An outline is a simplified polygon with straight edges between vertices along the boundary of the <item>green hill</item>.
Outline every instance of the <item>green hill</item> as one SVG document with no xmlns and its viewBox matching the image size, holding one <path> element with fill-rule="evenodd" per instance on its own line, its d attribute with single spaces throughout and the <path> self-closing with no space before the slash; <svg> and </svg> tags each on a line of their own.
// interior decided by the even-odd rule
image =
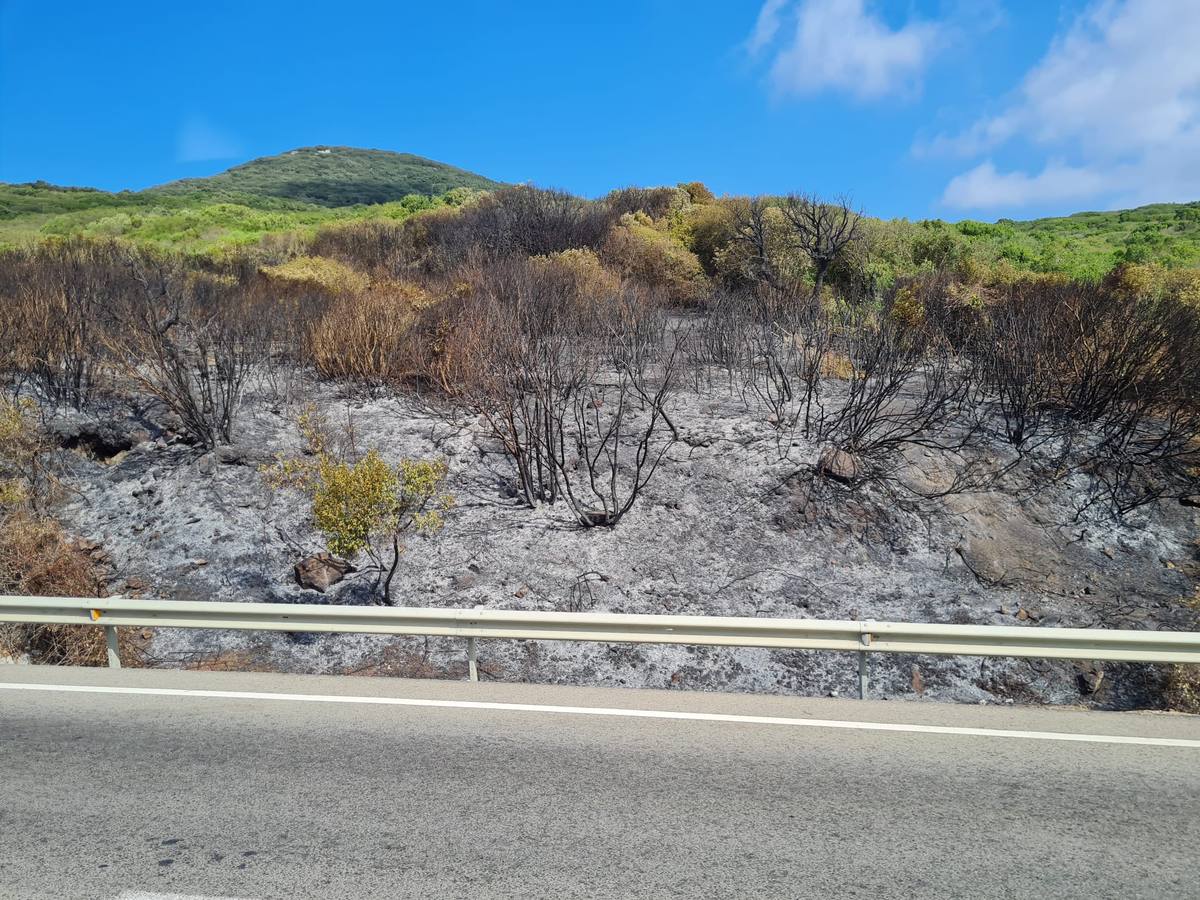
<svg viewBox="0 0 1200 900">
<path fill-rule="evenodd" d="M 309 147 L 251 161 L 210 177 L 181 180 L 142 191 L 107 192 L 88 188 L 62 187 L 43 182 L 0 185 L 0 245 L 25 243 L 49 236 L 78 234 L 96 237 L 120 237 L 201 252 L 226 245 L 252 244 L 269 234 L 291 231 L 309 231 L 329 222 L 357 218 L 402 219 L 420 210 L 462 201 L 461 192 L 497 188 L 499 183 L 467 171 L 409 154 L 339 147 Z"/>
<path fill-rule="evenodd" d="M 282 198 L 327 207 L 388 203 L 412 194 L 434 196 L 462 187 L 477 191 L 498 188 L 499 183 L 459 168 L 410 154 L 343 147 L 315 146 L 296 149 L 275 156 L 259 158 L 206 178 L 185 179 L 147 190 L 146 194 L 185 195 L 193 194 L 206 195 L 232 193 L 260 197 Z"/>
<path fill-rule="evenodd" d="M 497 188 L 500 184 L 471 172 L 409 154 L 317 145 L 254 160 L 209 177 L 185 179 L 141 191 L 110 192 L 42 183 L 0 184 L 0 246 L 58 235 L 115 236 L 199 253 L 233 245 L 253 245 L 268 235 L 289 232 L 311 233 L 326 223 L 356 219 L 403 219 L 421 210 L 462 203 L 469 192 Z M 1180 204 L 1156 204 L 1123 211 L 1077 213 L 1070 216 L 1024 221 L 869 220 L 881 273 L 905 274 L 920 266 L 953 266 L 967 259 L 985 267 L 1000 265 L 1023 271 L 1060 272 L 1087 278 L 1099 278 L 1119 262 L 1151 262 L 1174 268 L 1200 268 L 1200 202 Z"/>
<path fill-rule="evenodd" d="M 1098 277 L 1119 262 L 1154 263 L 1177 268 L 1200 268 L 1200 202 L 1152 204 L 1132 209 L 1101 212 L 1082 212 L 1067 216 L 1024 221 L 1002 220 L 994 224 L 964 221 L 952 226 L 966 241 L 1007 260 L 1018 268 L 1049 272 L 1058 271 L 1085 277 Z"/>
</svg>

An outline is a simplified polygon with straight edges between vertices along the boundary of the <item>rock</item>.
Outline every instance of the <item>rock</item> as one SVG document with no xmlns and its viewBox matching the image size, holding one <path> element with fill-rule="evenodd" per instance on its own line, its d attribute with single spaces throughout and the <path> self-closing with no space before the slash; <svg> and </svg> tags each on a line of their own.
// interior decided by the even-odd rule
<svg viewBox="0 0 1200 900">
<path fill-rule="evenodd" d="M 966 567 L 979 582 L 993 586 L 1009 586 L 1024 585 L 1041 591 L 1045 588 L 1048 575 L 1072 570 L 1073 560 L 1065 554 L 1063 544 L 1051 531 L 1037 526 L 1011 497 L 978 494 L 945 497 L 946 508 L 960 515 L 963 526 L 962 540 L 955 549 Z"/>
<path fill-rule="evenodd" d="M 1077 672 L 1076 679 L 1081 693 L 1090 695 L 1099 692 L 1104 676 L 1104 670 L 1101 664 L 1094 662 L 1077 663 Z"/>
<path fill-rule="evenodd" d="M 80 552 L 87 554 L 92 554 L 101 549 L 100 543 L 92 540 L 81 537 L 77 537 L 69 541 L 70 545 Z"/>
<path fill-rule="evenodd" d="M 455 591 L 463 591 L 471 589 L 477 586 L 481 580 L 479 574 L 475 572 L 468 571 L 454 576 L 452 580 L 452 586 Z"/>
<path fill-rule="evenodd" d="M 1192 495 L 1186 495 L 1180 498 L 1180 502 L 1184 507 L 1200 508 L 1200 494 L 1194 494 Z"/>
<path fill-rule="evenodd" d="M 197 464 L 200 474 L 210 476 L 215 472 L 216 466 L 216 462 L 212 453 L 207 453 L 198 460 Z"/>
<path fill-rule="evenodd" d="M 607 527 L 614 524 L 612 516 L 609 512 L 602 510 L 589 510 L 583 512 L 581 516 L 581 524 L 587 527 Z"/>
<path fill-rule="evenodd" d="M 817 472 L 835 480 L 845 483 L 853 483 L 861 476 L 862 468 L 856 457 L 844 450 L 832 447 L 823 450 L 817 462 Z"/>
<path fill-rule="evenodd" d="M 814 498 L 809 486 L 798 483 L 787 488 L 786 500 L 779 512 L 775 515 L 774 520 L 777 527 L 784 531 L 798 531 L 805 527 L 816 525 L 820 517 L 820 505 Z"/>
<path fill-rule="evenodd" d="M 103 421 L 81 414 L 75 414 L 52 421 L 46 428 L 48 434 L 64 449 L 78 450 L 99 461 L 108 463 L 131 449 L 136 443 L 135 437 L 119 422 Z"/>
<path fill-rule="evenodd" d="M 353 565 L 326 552 L 322 552 L 306 558 L 295 565 L 294 569 L 297 583 L 302 587 L 323 593 L 329 588 L 343 580 L 347 574 L 356 571 Z"/>
<path fill-rule="evenodd" d="M 916 665 L 913 665 L 911 671 L 911 686 L 913 691 L 918 694 L 923 694 L 925 689 L 925 683 L 920 670 Z"/>
<path fill-rule="evenodd" d="M 217 447 L 213 452 L 216 462 L 223 465 L 257 466 L 265 464 L 271 461 L 271 457 L 264 452 L 242 445 L 235 444 Z"/>
<path fill-rule="evenodd" d="M 916 494 L 930 496 L 941 494 L 952 489 L 960 473 L 957 461 L 944 454 L 936 454 L 928 449 L 906 448 L 897 459 L 896 478 L 905 488 Z"/>
</svg>

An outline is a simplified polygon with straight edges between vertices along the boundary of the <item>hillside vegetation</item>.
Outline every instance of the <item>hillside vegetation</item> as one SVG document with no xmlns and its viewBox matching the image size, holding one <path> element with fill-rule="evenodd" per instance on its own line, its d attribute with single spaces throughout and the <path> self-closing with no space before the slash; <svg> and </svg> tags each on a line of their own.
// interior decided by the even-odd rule
<svg viewBox="0 0 1200 900">
<path fill-rule="evenodd" d="M 953 232 L 957 241 L 975 250 L 984 250 L 992 259 L 1002 259 L 1015 266 L 1041 272 L 1059 272 L 1082 277 L 1098 277 L 1120 262 L 1153 263 L 1170 267 L 1200 268 L 1200 202 L 1183 204 L 1155 204 L 1122 211 L 1077 213 L 1073 215 L 1025 221 L 1002 220 L 993 224 L 967 220 L 951 225 L 926 221 L 921 225 L 934 233 L 944 229 Z"/>
<path fill-rule="evenodd" d="M 116 193 L 46 184 L 0 184 L 0 245 L 26 244 L 51 236 L 115 237 L 194 253 L 311 238 L 321 225 L 358 220 L 400 221 L 417 212 L 459 205 L 479 192 L 497 189 L 501 185 L 483 176 L 409 154 L 339 147 L 309 147 L 251 161 L 210 177 L 182 180 L 142 191 Z M 1096 280 L 1120 263 L 1150 263 L 1169 268 L 1200 268 L 1200 203 L 1151 205 L 1124 211 L 1092 212 L 1028 221 L 960 222 L 863 219 L 872 250 L 871 276 L 885 286 L 896 276 L 931 268 L 963 267 L 975 271 L 1057 273 Z M 671 256 L 673 247 L 695 250 L 688 242 L 705 239 L 731 199 L 699 198 L 707 208 L 698 216 L 670 199 L 680 188 L 657 188 L 645 193 L 674 208 L 651 211 L 672 217 L 667 243 L 659 242 L 658 254 Z M 629 191 L 616 191 L 613 197 L 632 196 Z"/>
<path fill-rule="evenodd" d="M 32 590 L 24 573 L 48 555 L 71 592 L 75 559 L 53 529 L 83 535 L 88 558 L 113 560 L 103 589 L 174 597 L 311 599 L 315 589 L 339 603 L 441 602 L 527 608 L 1176 629 L 1200 628 L 1195 589 L 1200 576 L 1200 269 L 1191 268 L 1195 207 L 1166 207 L 1037 223 L 885 222 L 809 195 L 716 198 L 702 183 L 617 190 L 595 201 L 524 185 L 330 209 L 287 197 L 207 200 L 157 191 L 154 212 L 113 202 L 96 219 L 75 192 L 54 192 L 56 232 L 0 253 L 0 396 L 10 405 L 0 437 L 0 566 L 7 535 L 11 590 Z M 1097 674 L 949 662 L 935 674 L 946 696 L 1189 705 L 1197 684 L 1184 670 L 1134 669 Z M 600 648 L 577 668 L 648 686 L 731 684 L 828 693 L 849 680 L 796 655 L 781 664 L 747 655 L 604 658 Z M 519 649 L 490 660 L 501 676 L 559 678 L 551 657 Z M 917 660 L 879 664 L 889 695 L 918 690 Z M 411 642 L 401 646 L 423 673 L 437 656 Z M 301 563 L 330 576 L 321 589 L 302 581 Z M 362 668 L 342 647 L 310 652 Z M 281 638 L 273 654 L 307 653 Z M 15 651 L 38 652 L 21 633 Z"/>
<path fill-rule="evenodd" d="M 342 147 L 315 146 L 295 149 L 276 156 L 259 158 L 207 178 L 186 179 L 151 189 L 146 193 L 207 196 L 228 192 L 264 197 L 277 197 L 329 207 L 390 203 L 411 194 L 436 195 L 458 188 L 484 190 L 499 187 L 499 183 L 468 171 L 410 154 Z"/>
<path fill-rule="evenodd" d="M 400 220 L 417 211 L 458 204 L 478 190 L 496 188 L 499 184 L 479 175 L 416 156 L 382 151 L 313 147 L 252 161 L 208 178 L 188 179 L 141 191 L 106 192 L 89 188 L 61 187 L 42 182 L 0 185 L 0 245 L 25 245 L 44 238 L 74 236 L 126 239 L 195 253 L 255 244 L 269 236 L 304 236 L 321 224 L 356 219 Z"/>
</svg>

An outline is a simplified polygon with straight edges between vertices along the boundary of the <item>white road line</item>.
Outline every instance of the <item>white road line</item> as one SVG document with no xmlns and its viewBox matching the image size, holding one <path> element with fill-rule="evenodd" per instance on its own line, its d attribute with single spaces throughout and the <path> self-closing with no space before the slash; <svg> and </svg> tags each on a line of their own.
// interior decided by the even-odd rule
<svg viewBox="0 0 1200 900">
<path fill-rule="evenodd" d="M 265 701 L 333 703 L 598 716 L 714 722 L 740 724 L 936 734 L 1107 744 L 1136 745 L 1200 749 L 1200 740 L 1187 739 L 1012 730 L 899 723 L 888 723 L 677 711 L 547 705 L 455 700 L 208 690 L 15 683 L 0 683 L 1 690 L 107 694 Z"/>
<path fill-rule="evenodd" d="M 115 900 L 239 900 L 239 898 L 210 896 L 206 895 L 192 895 L 155 893 L 136 891 L 123 891 Z"/>
</svg>

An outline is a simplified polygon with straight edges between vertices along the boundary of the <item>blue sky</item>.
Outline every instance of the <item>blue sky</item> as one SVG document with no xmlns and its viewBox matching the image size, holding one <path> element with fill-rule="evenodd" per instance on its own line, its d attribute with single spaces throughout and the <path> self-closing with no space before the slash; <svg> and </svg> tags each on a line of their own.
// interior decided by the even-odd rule
<svg viewBox="0 0 1200 900">
<path fill-rule="evenodd" d="M 1200 0 L 807 0 L 563 3 L 439 2 L 66 2 L 0 0 L 0 179 L 137 189 L 181 177 L 210 174 L 247 159 L 316 143 L 403 150 L 453 163 L 504 181 L 530 181 L 593 196 L 622 185 L 702 180 L 719 194 L 802 191 L 848 196 L 869 213 L 886 216 L 970 218 L 1022 217 L 1200 196 Z"/>
</svg>

